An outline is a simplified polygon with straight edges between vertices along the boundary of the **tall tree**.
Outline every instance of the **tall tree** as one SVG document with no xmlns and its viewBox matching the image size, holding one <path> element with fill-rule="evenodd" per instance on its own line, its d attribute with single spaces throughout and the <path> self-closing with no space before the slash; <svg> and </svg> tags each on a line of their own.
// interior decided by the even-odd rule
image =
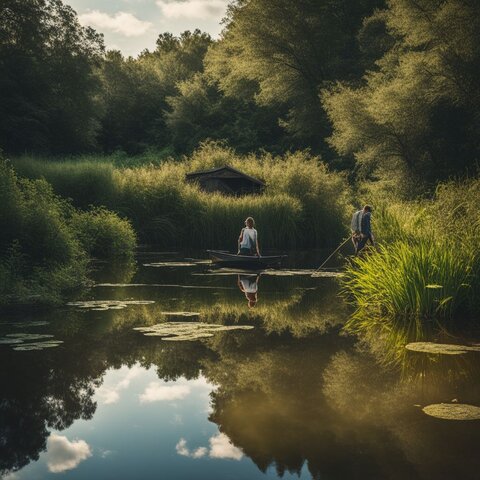
<svg viewBox="0 0 480 480">
<path fill-rule="evenodd" d="M 342 82 L 322 96 L 334 129 L 330 142 L 340 155 L 353 155 L 359 164 L 373 168 L 380 165 L 391 171 L 392 166 L 396 166 L 418 177 L 432 182 L 469 169 L 478 161 L 480 150 L 480 89 L 478 80 L 480 72 L 480 4 L 475 0 L 388 0 L 388 9 L 375 15 L 377 20 L 381 18 L 393 42 L 382 57 L 376 63 L 376 67 L 366 73 L 364 84 L 357 88 Z"/>
<path fill-rule="evenodd" d="M 251 96 L 259 105 L 285 105 L 288 109 L 287 115 L 279 120 L 281 124 L 300 146 L 322 147 L 324 137 L 330 130 L 318 96 L 319 90 L 330 82 L 341 79 L 356 79 L 361 72 L 360 54 L 356 37 L 365 16 L 371 13 L 376 6 L 384 4 L 379 0 L 301 0 L 294 2 L 287 0 L 241 0 L 230 7 L 224 32 L 221 41 L 210 50 L 206 59 L 206 70 L 217 82 L 226 95 Z"/>
<path fill-rule="evenodd" d="M 57 152 L 70 152 L 94 147 L 99 115 L 95 97 L 98 82 L 93 71 L 103 53 L 103 37 L 90 28 L 81 27 L 72 8 L 57 0 L 2 0 L 0 7 L 0 102 L 0 145 L 8 152 L 21 152 L 27 150 L 39 150 Z"/>
</svg>

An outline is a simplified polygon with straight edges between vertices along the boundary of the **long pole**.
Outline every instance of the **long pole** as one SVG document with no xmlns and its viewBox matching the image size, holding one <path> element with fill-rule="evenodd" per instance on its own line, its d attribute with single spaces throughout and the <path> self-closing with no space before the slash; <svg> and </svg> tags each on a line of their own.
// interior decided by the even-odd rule
<svg viewBox="0 0 480 480">
<path fill-rule="evenodd" d="M 335 250 L 315 271 L 316 272 L 317 272 L 322 269 L 325 264 L 344 246 L 351 238 L 349 235 Z"/>
</svg>

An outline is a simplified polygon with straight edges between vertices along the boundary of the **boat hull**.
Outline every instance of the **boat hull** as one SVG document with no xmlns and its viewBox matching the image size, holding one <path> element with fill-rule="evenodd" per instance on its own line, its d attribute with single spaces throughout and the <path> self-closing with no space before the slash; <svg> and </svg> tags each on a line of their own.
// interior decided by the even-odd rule
<svg viewBox="0 0 480 480">
<path fill-rule="evenodd" d="M 239 255 L 213 250 L 207 250 L 211 258 L 213 263 L 224 266 L 231 267 L 236 267 L 244 269 L 263 269 L 263 268 L 279 266 L 286 255 L 268 256 Z"/>
</svg>

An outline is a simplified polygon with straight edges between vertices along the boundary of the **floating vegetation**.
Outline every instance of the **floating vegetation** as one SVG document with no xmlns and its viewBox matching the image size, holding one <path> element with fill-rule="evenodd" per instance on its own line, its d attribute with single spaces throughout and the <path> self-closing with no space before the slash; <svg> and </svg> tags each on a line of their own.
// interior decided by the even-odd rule
<svg viewBox="0 0 480 480">
<path fill-rule="evenodd" d="M 156 263 L 151 263 L 143 264 L 144 267 L 157 267 L 155 268 L 164 267 L 190 267 L 195 266 L 198 264 L 194 262 L 154 262 Z"/>
<path fill-rule="evenodd" d="M 429 405 L 423 408 L 423 412 L 430 416 L 441 419 L 450 420 L 480 420 L 480 407 L 467 404 L 451 403 L 452 404 L 442 403 L 440 404 L 435 404 Z"/>
<path fill-rule="evenodd" d="M 240 330 L 250 330 L 254 328 L 253 326 L 241 325 L 227 326 L 215 324 L 211 324 L 200 322 L 169 322 L 146 327 L 136 327 L 133 329 L 143 333 L 147 336 L 157 336 L 162 338 L 162 340 L 173 341 L 194 341 L 203 338 L 211 337 L 216 333 L 223 331 Z"/>
<path fill-rule="evenodd" d="M 3 344 L 12 346 L 13 350 L 20 351 L 39 350 L 55 347 L 63 343 L 63 341 L 57 340 L 53 340 L 53 335 L 49 334 L 14 333 L 16 334 L 8 334 L 1 338 L 0 339 L 0 344 Z"/>
<path fill-rule="evenodd" d="M 169 284 L 126 284 L 116 283 L 118 284 L 110 283 L 102 283 L 94 285 L 96 287 L 124 287 L 144 287 L 167 288 L 195 289 L 218 290 L 231 290 L 236 288 L 230 287 L 211 286 L 197 285 L 191 285 Z"/>
<path fill-rule="evenodd" d="M 177 312 L 159 312 L 163 315 L 167 316 L 184 317 L 197 317 L 201 315 L 199 314 L 201 313 L 197 312 L 179 311 Z"/>
<path fill-rule="evenodd" d="M 86 309 L 94 311 L 120 310 L 126 308 L 131 305 L 149 305 L 155 303 L 155 301 L 139 300 L 120 301 L 112 300 L 96 300 L 92 301 L 84 301 L 70 302 L 66 304 L 69 306 L 73 306 L 82 309 Z"/>
<path fill-rule="evenodd" d="M 442 344 L 430 342 L 414 342 L 406 345 L 405 348 L 410 351 L 418 352 L 423 353 L 440 354 L 447 355 L 457 355 L 464 354 L 471 351 L 480 352 L 480 346 L 472 346 L 449 344 Z"/>
<path fill-rule="evenodd" d="M 310 277 L 316 278 L 323 277 L 327 278 L 334 277 L 343 277 L 344 275 L 344 273 L 343 272 L 333 271 L 329 272 L 323 271 L 316 271 L 310 275 L 312 276 Z"/>
<path fill-rule="evenodd" d="M 49 322 L 47 321 L 26 321 L 22 322 L 13 322 L 10 324 L 17 328 L 29 328 L 34 327 L 45 326 L 49 324 Z"/>
<path fill-rule="evenodd" d="M 282 270 L 276 270 L 270 269 L 262 272 L 262 275 L 273 276 L 311 276 L 314 272 L 314 270 L 310 269 L 304 269 Z"/>
<path fill-rule="evenodd" d="M 13 350 L 18 351 L 25 351 L 42 350 L 48 348 L 53 348 L 61 345 L 64 341 L 56 340 L 49 340 L 42 342 L 24 343 L 13 347 Z"/>
</svg>

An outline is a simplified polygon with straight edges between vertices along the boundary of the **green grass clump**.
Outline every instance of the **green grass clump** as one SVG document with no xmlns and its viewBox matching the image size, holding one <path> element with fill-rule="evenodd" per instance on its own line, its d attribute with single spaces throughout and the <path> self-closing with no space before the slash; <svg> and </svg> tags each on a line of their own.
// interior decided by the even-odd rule
<svg viewBox="0 0 480 480">
<path fill-rule="evenodd" d="M 56 194 L 64 198 L 71 198 L 77 207 L 86 208 L 90 205 L 108 205 L 115 194 L 115 186 L 113 177 L 114 167 L 112 163 L 92 156 L 88 156 L 78 161 L 69 158 L 61 160 L 51 160 L 33 157 L 22 157 L 14 160 L 14 166 L 18 175 L 32 179 L 45 179 L 51 185 Z"/>
<path fill-rule="evenodd" d="M 425 240 L 415 243 L 401 241 L 381 246 L 378 252 L 364 257 L 356 258 L 348 269 L 344 287 L 352 297 L 358 310 L 375 315 L 386 316 L 413 316 L 425 318 L 449 318 L 464 307 L 468 300 L 471 286 L 474 281 L 471 260 L 460 250 L 447 243 L 439 243 L 432 240 Z"/>
<path fill-rule="evenodd" d="M 480 237 L 480 215 L 478 207 L 480 200 L 480 179 L 470 179 L 465 181 L 445 183 L 439 186 L 433 199 L 420 201 L 415 203 L 397 202 L 389 205 L 383 204 L 374 211 L 375 232 L 380 245 L 378 251 L 353 260 L 344 279 L 344 291 L 357 308 L 357 313 L 348 324 L 352 330 L 361 325 L 365 318 L 372 315 L 389 318 L 394 316 L 407 318 L 413 316 L 420 319 L 437 319 L 442 321 L 461 316 L 472 317 L 480 311 L 480 257 L 477 244 Z"/>
</svg>

